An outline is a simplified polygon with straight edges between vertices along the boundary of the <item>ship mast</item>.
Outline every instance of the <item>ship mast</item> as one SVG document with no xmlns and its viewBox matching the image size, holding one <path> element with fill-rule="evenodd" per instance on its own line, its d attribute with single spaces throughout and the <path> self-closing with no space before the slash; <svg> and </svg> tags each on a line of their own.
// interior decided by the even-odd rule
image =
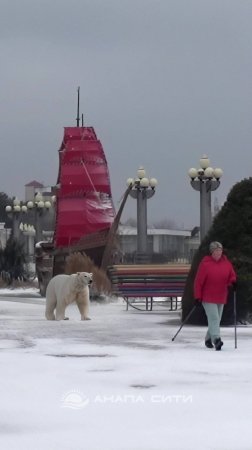
<svg viewBox="0 0 252 450">
<path fill-rule="evenodd" d="M 80 97 L 80 87 L 78 87 L 77 92 L 78 93 L 77 96 L 77 116 L 76 120 L 77 124 L 77 127 L 79 127 L 80 119 L 79 107 Z"/>
</svg>

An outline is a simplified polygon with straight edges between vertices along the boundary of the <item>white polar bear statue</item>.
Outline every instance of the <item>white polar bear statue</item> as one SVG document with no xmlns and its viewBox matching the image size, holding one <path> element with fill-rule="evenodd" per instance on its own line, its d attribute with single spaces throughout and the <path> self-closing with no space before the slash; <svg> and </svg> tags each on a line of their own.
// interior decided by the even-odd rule
<svg viewBox="0 0 252 450">
<path fill-rule="evenodd" d="M 76 302 L 81 315 L 81 320 L 89 320 L 88 314 L 90 301 L 89 296 L 89 286 L 92 282 L 92 273 L 82 272 L 77 272 L 79 273 L 69 275 L 63 274 L 57 275 L 52 278 L 49 283 L 46 290 L 46 307 L 45 316 L 47 320 L 64 320 L 66 307 L 71 303 Z M 56 309 L 56 315 L 54 312 Z"/>
</svg>

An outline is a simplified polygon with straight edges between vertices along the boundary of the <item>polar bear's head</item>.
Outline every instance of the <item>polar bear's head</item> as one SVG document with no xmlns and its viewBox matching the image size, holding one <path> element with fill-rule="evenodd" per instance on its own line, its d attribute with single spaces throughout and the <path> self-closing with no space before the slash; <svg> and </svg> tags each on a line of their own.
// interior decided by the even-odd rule
<svg viewBox="0 0 252 450">
<path fill-rule="evenodd" d="M 83 272 L 77 272 L 75 275 L 75 286 L 77 289 L 81 289 L 85 287 L 90 285 L 92 282 L 93 273 Z"/>
</svg>

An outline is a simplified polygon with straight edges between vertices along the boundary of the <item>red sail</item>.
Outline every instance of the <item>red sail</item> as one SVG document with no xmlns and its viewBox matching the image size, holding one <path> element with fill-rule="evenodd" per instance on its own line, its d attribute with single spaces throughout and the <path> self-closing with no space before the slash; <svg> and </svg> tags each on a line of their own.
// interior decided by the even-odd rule
<svg viewBox="0 0 252 450">
<path fill-rule="evenodd" d="M 57 199 L 56 220 L 54 239 L 55 248 L 64 247 L 76 244 L 82 238 L 88 238 L 89 234 L 105 231 L 110 229 L 115 217 L 115 212 L 112 200 L 109 173 L 106 158 L 101 143 L 97 138 L 93 127 L 66 127 L 62 144 L 59 151 L 59 167 Z"/>
</svg>

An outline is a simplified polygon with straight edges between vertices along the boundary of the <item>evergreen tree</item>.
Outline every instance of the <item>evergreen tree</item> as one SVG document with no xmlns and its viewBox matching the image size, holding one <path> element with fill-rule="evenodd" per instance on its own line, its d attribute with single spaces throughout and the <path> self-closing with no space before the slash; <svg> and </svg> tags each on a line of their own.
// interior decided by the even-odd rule
<svg viewBox="0 0 252 450">
<path fill-rule="evenodd" d="M 252 177 L 241 181 L 234 185 L 227 197 L 226 201 L 219 213 L 216 215 L 212 226 L 199 248 L 194 257 L 188 277 L 182 302 L 183 308 L 183 319 L 187 316 L 193 305 L 193 285 L 198 266 L 203 256 L 209 254 L 209 243 L 216 240 L 221 242 L 224 248 L 224 252 L 232 262 L 237 273 L 238 278 L 237 291 L 237 312 L 238 320 L 242 321 L 251 320 L 252 314 Z M 224 310 L 222 324 L 231 324 L 233 321 L 233 294 L 230 289 L 228 304 L 225 306 Z M 194 312 L 191 317 L 190 323 L 206 324 L 206 320 L 203 308 L 197 308 Z"/>
<path fill-rule="evenodd" d="M 11 237 L 7 240 L 6 246 L 0 253 L 0 269 L 2 277 L 7 280 L 11 283 L 13 279 L 26 279 L 25 263 L 26 263 L 24 248 L 23 244 L 14 239 Z"/>
<path fill-rule="evenodd" d="M 7 228 L 11 228 L 12 226 L 12 221 L 11 219 L 6 212 L 5 209 L 7 205 L 12 205 L 12 199 L 8 197 L 8 196 L 6 193 L 2 192 L 0 192 L 0 222 L 5 222 L 5 227 Z"/>
</svg>

